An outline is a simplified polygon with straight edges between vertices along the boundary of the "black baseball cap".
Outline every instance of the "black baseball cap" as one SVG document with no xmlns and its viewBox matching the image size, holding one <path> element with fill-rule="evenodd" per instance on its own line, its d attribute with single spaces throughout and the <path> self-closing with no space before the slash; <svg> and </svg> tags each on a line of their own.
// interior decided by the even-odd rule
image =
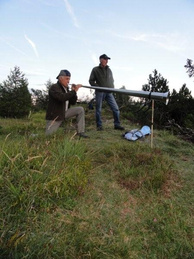
<svg viewBox="0 0 194 259">
<path fill-rule="evenodd" d="M 112 59 L 105 54 L 103 54 L 98 58 L 101 59 L 107 59 L 105 60 L 110 59 Z"/>
<path fill-rule="evenodd" d="M 67 76 L 71 77 L 71 73 L 67 70 L 61 70 L 59 74 L 56 78 L 57 80 L 59 77 L 60 76 Z"/>
</svg>

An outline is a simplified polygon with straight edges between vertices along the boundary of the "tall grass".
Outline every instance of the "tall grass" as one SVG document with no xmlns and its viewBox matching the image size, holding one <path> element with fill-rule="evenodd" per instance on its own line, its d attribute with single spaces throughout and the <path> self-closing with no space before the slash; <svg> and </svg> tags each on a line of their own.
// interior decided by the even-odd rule
<svg viewBox="0 0 194 259">
<path fill-rule="evenodd" d="M 91 167 L 91 163 L 85 147 L 80 141 L 70 141 L 62 136 L 47 138 L 41 136 L 36 138 L 23 136 L 20 138 L 12 133 L 9 133 L 2 142 L 0 153 L 0 192 L 1 204 L 0 202 L 2 227 L 1 240 L 2 253 L 5 257 L 10 255 L 19 256 L 20 246 L 24 241 L 30 239 L 33 231 L 34 225 L 42 223 L 42 218 L 47 218 L 47 214 L 60 208 L 64 210 L 74 207 L 76 202 L 75 197 L 83 193 L 88 183 L 88 173 Z M 9 127 L 5 130 L 9 131 Z"/>
</svg>

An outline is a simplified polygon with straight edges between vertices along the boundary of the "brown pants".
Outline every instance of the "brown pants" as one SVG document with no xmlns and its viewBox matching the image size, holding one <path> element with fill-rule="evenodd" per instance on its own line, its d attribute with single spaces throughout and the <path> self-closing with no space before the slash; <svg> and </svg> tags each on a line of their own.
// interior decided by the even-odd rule
<svg viewBox="0 0 194 259">
<path fill-rule="evenodd" d="M 85 132 L 85 113 L 83 107 L 73 107 L 68 109 L 65 114 L 65 119 L 67 119 L 76 116 L 76 121 L 77 133 L 81 133 Z M 49 134 L 55 133 L 60 126 L 63 121 L 46 120 L 46 135 L 51 135 Z"/>
</svg>

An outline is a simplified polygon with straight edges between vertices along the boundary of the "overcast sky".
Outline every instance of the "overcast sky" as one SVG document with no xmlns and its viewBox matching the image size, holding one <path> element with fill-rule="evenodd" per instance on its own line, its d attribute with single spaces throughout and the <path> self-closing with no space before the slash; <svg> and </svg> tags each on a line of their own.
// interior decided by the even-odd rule
<svg viewBox="0 0 194 259">
<path fill-rule="evenodd" d="M 61 69 L 67 69 L 72 73 L 71 82 L 89 85 L 88 80 L 92 67 L 99 65 L 99 56 L 104 53 L 111 57 L 109 65 L 113 72 L 115 83 L 115 88 L 125 87 L 130 90 L 142 90 L 142 85 L 148 82 L 149 75 L 156 69 L 169 83 L 170 90 L 174 89 L 178 91 L 184 83 L 194 94 L 194 78 L 189 78 L 184 66 L 188 57 L 194 61 L 194 0 L 87 0 L 0 0 L 0 82 L 6 80 L 14 66 L 19 66 L 29 82 L 29 89 L 45 89 L 45 84 L 48 79 L 56 83 L 56 77 Z M 82 94 L 87 94 L 89 89 L 82 89 Z"/>
</svg>

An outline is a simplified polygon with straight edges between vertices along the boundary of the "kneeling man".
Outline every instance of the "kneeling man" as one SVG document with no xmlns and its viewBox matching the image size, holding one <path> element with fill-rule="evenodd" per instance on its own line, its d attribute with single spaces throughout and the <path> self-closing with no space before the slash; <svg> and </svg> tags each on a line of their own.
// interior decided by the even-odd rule
<svg viewBox="0 0 194 259">
<path fill-rule="evenodd" d="M 71 91 L 69 88 L 69 84 L 71 76 L 70 72 L 67 70 L 61 70 L 57 78 L 58 79 L 57 83 L 52 85 L 49 90 L 49 99 L 48 106 L 46 114 L 46 135 L 52 134 L 52 133 L 56 132 L 64 120 L 76 116 L 76 121 L 77 135 L 80 137 L 85 138 L 89 137 L 85 133 L 85 113 L 83 107 L 74 107 L 70 108 L 70 105 L 76 104 L 77 98 L 77 92 L 82 85 L 80 84 L 76 85 L 72 85 Z"/>
</svg>

